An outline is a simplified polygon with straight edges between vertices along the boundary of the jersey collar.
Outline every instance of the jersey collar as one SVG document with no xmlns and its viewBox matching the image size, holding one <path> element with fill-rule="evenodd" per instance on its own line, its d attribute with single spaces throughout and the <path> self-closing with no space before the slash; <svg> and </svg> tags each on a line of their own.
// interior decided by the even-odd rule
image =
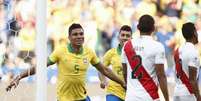
<svg viewBox="0 0 201 101">
<path fill-rule="evenodd" d="M 118 55 L 121 55 L 122 51 L 122 46 L 119 44 L 117 48 L 117 51 Z"/>
<path fill-rule="evenodd" d="M 189 45 L 194 46 L 194 44 L 190 42 L 185 42 L 185 44 Z"/>
<path fill-rule="evenodd" d="M 69 43 L 68 45 L 67 43 L 67 48 L 70 53 L 74 53 L 74 50 L 71 43 Z M 82 54 L 83 52 L 83 47 L 81 47 L 81 49 L 79 53 L 77 54 Z"/>
<path fill-rule="evenodd" d="M 140 38 L 152 39 L 152 36 L 148 35 L 140 35 Z"/>
</svg>

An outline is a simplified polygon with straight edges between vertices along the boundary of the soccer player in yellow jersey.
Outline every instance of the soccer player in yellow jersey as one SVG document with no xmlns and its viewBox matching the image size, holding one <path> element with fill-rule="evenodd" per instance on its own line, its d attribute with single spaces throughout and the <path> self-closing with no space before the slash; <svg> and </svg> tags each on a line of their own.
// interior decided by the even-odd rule
<svg viewBox="0 0 201 101">
<path fill-rule="evenodd" d="M 123 25 L 120 29 L 118 39 L 119 39 L 119 43 L 118 47 L 110 49 L 111 50 L 107 51 L 103 58 L 103 64 L 108 67 L 111 65 L 112 66 L 112 70 L 117 76 L 123 80 L 123 76 L 121 60 L 121 51 L 124 44 L 127 40 L 131 39 L 132 33 L 131 27 L 127 25 Z M 125 89 L 120 85 L 117 83 L 111 80 L 110 79 L 108 86 L 107 83 L 105 76 L 101 74 L 99 74 L 99 77 L 101 82 L 100 86 L 104 89 L 106 85 L 107 86 L 107 90 L 106 101 L 124 101 L 125 95 Z"/>
<path fill-rule="evenodd" d="M 111 79 L 119 83 L 124 87 L 125 83 L 113 73 L 108 69 L 101 63 L 96 55 L 92 50 L 88 48 L 83 46 L 84 40 L 84 31 L 81 25 L 79 24 L 73 23 L 69 28 L 69 34 L 68 38 L 70 41 L 70 43 L 66 45 L 62 45 L 55 50 L 54 51 L 48 58 L 48 61 L 47 66 L 57 63 L 58 67 L 58 71 L 57 92 L 57 97 L 58 101 L 90 101 L 90 99 L 87 95 L 87 92 L 85 87 L 86 81 L 85 81 L 87 69 L 88 68 L 90 63 L 94 66 L 95 66 L 97 70 L 105 75 Z M 29 73 L 28 70 L 22 73 L 13 80 L 7 88 L 8 92 L 13 86 L 16 87 L 21 79 L 28 76 Z M 33 66 L 30 71 L 30 75 L 35 74 L 35 70 Z"/>
</svg>

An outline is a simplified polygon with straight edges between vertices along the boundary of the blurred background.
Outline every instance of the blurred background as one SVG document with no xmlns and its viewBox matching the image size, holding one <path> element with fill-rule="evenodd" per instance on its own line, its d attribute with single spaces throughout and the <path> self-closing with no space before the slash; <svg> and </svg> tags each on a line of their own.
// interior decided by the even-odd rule
<svg viewBox="0 0 201 101">
<path fill-rule="evenodd" d="M 144 14 L 148 14 L 153 16 L 155 20 L 156 29 L 153 35 L 154 39 L 164 44 L 167 62 L 165 66 L 166 70 L 166 74 L 168 78 L 169 88 L 171 92 L 174 85 L 174 76 L 173 67 L 174 67 L 172 54 L 174 49 L 184 43 L 184 39 L 181 32 L 182 24 L 188 21 L 195 23 L 197 30 L 200 43 L 201 41 L 201 0 L 47 0 L 47 33 L 48 43 L 47 41 L 48 49 L 47 54 L 49 55 L 58 45 L 67 43 L 68 26 L 75 22 L 79 23 L 83 26 L 85 33 L 85 45 L 95 50 L 99 57 L 101 58 L 108 49 L 117 46 L 118 42 L 117 38 L 120 27 L 125 24 L 130 25 L 133 31 L 133 37 L 140 35 L 136 27 L 139 17 Z M 35 22 L 36 15 L 35 0 L 0 0 L 0 99 L 4 99 L 2 101 L 23 101 L 29 100 L 30 101 L 34 101 L 35 84 L 35 76 L 31 76 L 24 79 L 22 81 L 18 88 L 12 92 L 5 92 L 5 87 L 10 80 L 21 72 L 29 68 L 36 63 L 35 56 L 35 39 L 36 35 L 35 26 L 36 20 Z M 104 101 L 104 90 L 101 90 L 99 86 L 99 82 L 96 69 L 91 66 L 88 71 L 87 82 L 88 87 L 90 87 L 88 92 L 92 99 L 92 101 Z M 56 101 L 55 93 L 56 93 L 55 89 L 57 78 L 57 69 L 56 64 L 47 69 L 48 87 L 48 101 Z M 201 53 L 201 44 L 197 46 Z"/>
</svg>

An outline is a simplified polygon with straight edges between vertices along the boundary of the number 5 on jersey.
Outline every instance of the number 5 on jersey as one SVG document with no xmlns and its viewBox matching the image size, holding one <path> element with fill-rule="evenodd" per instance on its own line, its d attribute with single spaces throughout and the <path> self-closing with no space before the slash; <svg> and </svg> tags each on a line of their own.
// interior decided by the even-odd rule
<svg viewBox="0 0 201 101">
<path fill-rule="evenodd" d="M 77 74 L 79 73 L 79 65 L 76 64 L 74 67 L 74 73 Z"/>
</svg>

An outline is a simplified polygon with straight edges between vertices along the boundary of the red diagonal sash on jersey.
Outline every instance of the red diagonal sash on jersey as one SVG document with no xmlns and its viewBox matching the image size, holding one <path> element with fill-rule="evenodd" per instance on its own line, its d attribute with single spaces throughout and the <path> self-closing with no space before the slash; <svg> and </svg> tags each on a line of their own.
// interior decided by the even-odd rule
<svg viewBox="0 0 201 101">
<path fill-rule="evenodd" d="M 141 76 L 141 78 L 138 79 L 141 84 L 152 98 L 152 99 L 156 99 L 159 98 L 158 92 L 158 88 L 154 81 L 153 80 L 145 69 L 142 65 L 139 65 L 139 61 L 140 63 L 139 59 L 138 61 L 135 59 L 134 58 L 136 55 L 136 53 L 132 45 L 131 40 L 129 40 L 126 44 L 124 50 L 127 57 L 132 70 L 136 70 L 137 71 L 133 74 L 131 75 L 134 75 L 138 77 L 139 76 Z M 137 70 L 135 69 L 138 68 Z M 141 75 L 142 73 L 142 76 Z"/>
<path fill-rule="evenodd" d="M 175 68 L 176 66 L 176 74 L 179 79 L 180 77 L 181 82 L 187 87 L 188 91 L 192 94 L 193 92 L 192 91 L 192 87 L 189 81 L 189 79 L 185 73 L 182 69 L 181 59 L 180 61 L 179 56 L 179 54 L 178 49 L 177 49 L 174 55 L 174 59 L 176 64 Z"/>
</svg>

